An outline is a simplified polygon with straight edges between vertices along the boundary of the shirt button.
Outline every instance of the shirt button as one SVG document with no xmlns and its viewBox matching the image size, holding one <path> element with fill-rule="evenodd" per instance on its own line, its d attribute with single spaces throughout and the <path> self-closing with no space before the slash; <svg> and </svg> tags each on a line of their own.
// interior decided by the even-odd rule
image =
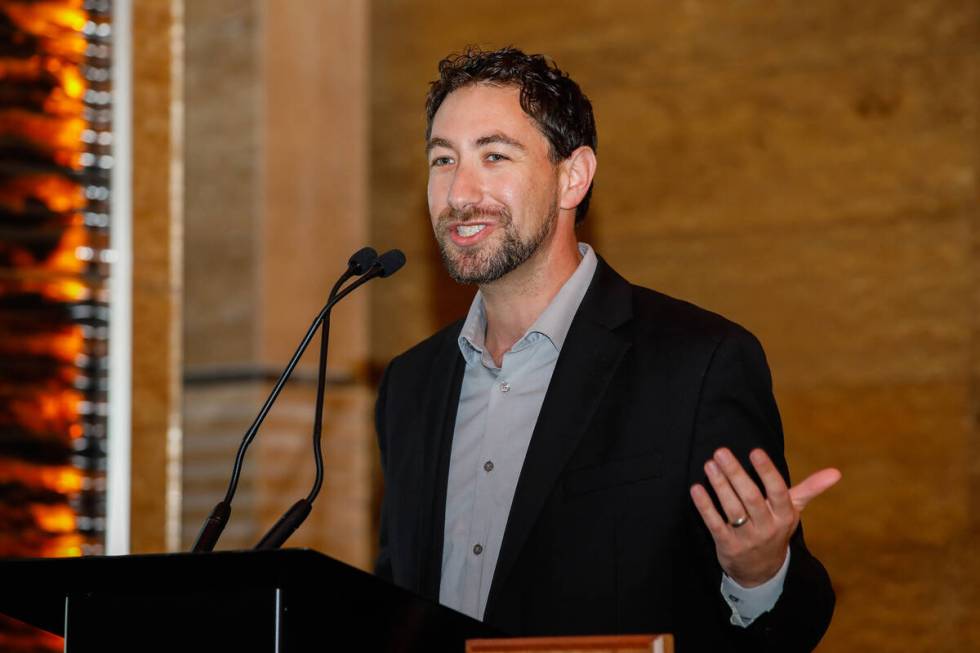
<svg viewBox="0 0 980 653">
<path fill-rule="evenodd" d="M 511 389 L 511 385 L 507 382 L 504 382 L 500 384 L 500 389 L 501 391 L 506 393 L 507 392 Z"/>
<path fill-rule="evenodd" d="M 485 471 L 489 473 L 490 472 L 494 469 L 494 465 L 492 461 L 486 461 L 483 467 Z"/>
<path fill-rule="evenodd" d="M 476 555 L 480 555 L 483 551 L 483 546 L 479 544 L 475 544 L 473 548 L 473 553 Z"/>
</svg>

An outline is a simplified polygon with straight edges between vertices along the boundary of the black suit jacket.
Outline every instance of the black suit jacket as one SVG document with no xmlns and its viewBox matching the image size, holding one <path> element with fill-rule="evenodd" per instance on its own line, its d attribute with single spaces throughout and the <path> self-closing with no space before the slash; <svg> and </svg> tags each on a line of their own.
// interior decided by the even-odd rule
<svg viewBox="0 0 980 653">
<path fill-rule="evenodd" d="M 704 481 L 703 464 L 718 446 L 728 445 L 750 470 L 746 455 L 754 447 L 764 447 L 788 480 L 781 425 L 762 348 L 749 332 L 720 316 L 650 290 L 631 285 L 601 261 L 564 342 L 520 474 L 484 616 L 486 622 L 514 635 L 674 632 L 678 651 L 811 651 L 829 625 L 835 598 L 824 568 L 806 549 L 801 528 L 792 538 L 790 567 L 777 607 L 745 629 L 729 625 L 730 610 L 719 593 L 721 573 L 711 538 L 689 496 L 690 485 Z M 385 483 L 377 574 L 424 596 L 438 599 L 450 450 L 464 367 L 457 340 L 463 322 L 455 323 L 391 361 L 380 386 L 376 418 Z"/>
</svg>

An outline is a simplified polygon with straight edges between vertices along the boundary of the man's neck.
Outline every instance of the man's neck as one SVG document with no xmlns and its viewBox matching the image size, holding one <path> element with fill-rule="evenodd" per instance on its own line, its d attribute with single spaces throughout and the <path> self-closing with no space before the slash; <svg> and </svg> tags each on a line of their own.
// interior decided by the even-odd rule
<svg viewBox="0 0 980 653">
<path fill-rule="evenodd" d="M 524 264 L 493 283 L 481 286 L 481 290 L 487 319 L 486 346 L 495 363 L 500 367 L 504 354 L 518 341 L 545 310 L 565 283 L 574 273 L 582 258 L 573 231 L 560 241 L 551 242 L 549 247 L 543 247 Z"/>
</svg>

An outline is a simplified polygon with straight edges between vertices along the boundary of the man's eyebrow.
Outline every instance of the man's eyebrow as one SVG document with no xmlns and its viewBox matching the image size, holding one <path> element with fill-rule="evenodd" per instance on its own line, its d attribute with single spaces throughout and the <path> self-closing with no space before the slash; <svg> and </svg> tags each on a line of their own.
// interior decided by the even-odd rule
<svg viewBox="0 0 980 653">
<path fill-rule="evenodd" d="M 429 152 L 436 147 L 443 147 L 448 149 L 452 149 L 452 144 L 448 140 L 438 137 L 434 137 L 430 138 L 426 146 L 426 151 Z"/>
<path fill-rule="evenodd" d="M 492 144 L 501 144 L 514 147 L 523 151 L 527 149 L 522 143 L 500 132 L 496 132 L 478 138 L 475 142 L 476 147 L 481 147 Z M 437 147 L 443 147 L 449 149 L 454 149 L 453 143 L 443 138 L 437 137 L 431 137 L 427 143 L 426 150 L 428 152 Z"/>
<path fill-rule="evenodd" d="M 479 138 L 476 141 L 476 146 L 480 147 L 491 144 L 501 144 L 511 146 L 522 150 L 526 150 L 525 146 L 520 142 L 500 132 L 496 132 Z"/>
</svg>

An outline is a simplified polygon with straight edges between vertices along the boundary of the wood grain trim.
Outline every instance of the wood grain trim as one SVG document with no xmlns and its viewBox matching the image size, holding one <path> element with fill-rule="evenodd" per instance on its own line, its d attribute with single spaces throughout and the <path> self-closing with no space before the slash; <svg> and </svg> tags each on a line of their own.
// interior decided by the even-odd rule
<svg viewBox="0 0 980 653">
<path fill-rule="evenodd" d="M 466 653 L 516 653 L 520 652 L 537 653 L 575 653 L 580 651 L 594 653 L 673 653 L 673 640 L 671 635 L 621 635 L 617 636 L 588 636 L 476 639 L 466 641 Z"/>
</svg>

